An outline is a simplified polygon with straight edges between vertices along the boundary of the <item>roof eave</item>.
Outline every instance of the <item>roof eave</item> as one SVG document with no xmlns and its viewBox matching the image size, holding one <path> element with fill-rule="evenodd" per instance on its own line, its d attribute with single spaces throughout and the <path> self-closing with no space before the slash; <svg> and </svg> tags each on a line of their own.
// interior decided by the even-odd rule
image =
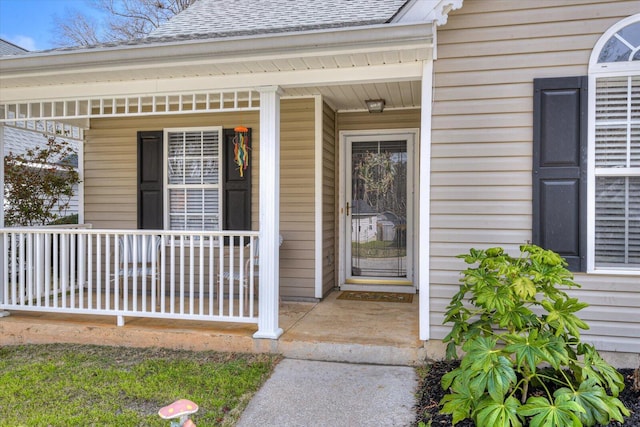
<svg viewBox="0 0 640 427">
<path fill-rule="evenodd" d="M 413 46 L 428 47 L 433 44 L 433 28 L 431 22 L 419 23 L 380 24 L 367 26 L 346 28 L 212 39 L 199 39 L 195 40 L 81 49 L 77 50 L 40 52 L 17 57 L 0 58 L 0 80 L 17 74 L 23 77 L 30 74 L 39 75 L 64 71 L 95 69 L 118 69 L 168 65 L 193 61 L 229 62 L 240 60 L 255 60 L 323 54 L 335 52 L 362 52 L 398 48 L 406 49 Z"/>
</svg>

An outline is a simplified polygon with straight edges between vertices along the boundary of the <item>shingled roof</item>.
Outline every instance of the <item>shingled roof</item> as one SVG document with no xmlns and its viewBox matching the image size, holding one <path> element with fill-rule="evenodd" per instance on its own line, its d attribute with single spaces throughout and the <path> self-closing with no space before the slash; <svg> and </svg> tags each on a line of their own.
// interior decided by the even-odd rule
<svg viewBox="0 0 640 427">
<path fill-rule="evenodd" d="M 16 45 L 3 39 L 0 39 L 0 56 L 10 55 L 14 55 L 23 54 L 28 52 L 27 50 Z"/>
<path fill-rule="evenodd" d="M 211 38 L 274 33 L 291 32 L 368 25 L 388 23 L 409 0 L 199 0 L 187 9 L 163 24 L 149 35 L 148 39 L 186 37 L 201 38 L 204 34 Z"/>
</svg>

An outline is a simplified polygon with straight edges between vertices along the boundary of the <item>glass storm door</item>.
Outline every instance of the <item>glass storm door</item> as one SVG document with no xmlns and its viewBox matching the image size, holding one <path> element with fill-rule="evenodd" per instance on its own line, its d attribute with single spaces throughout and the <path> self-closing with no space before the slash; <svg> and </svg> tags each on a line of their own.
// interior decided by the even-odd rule
<svg viewBox="0 0 640 427">
<path fill-rule="evenodd" d="M 411 196 L 413 169 L 412 165 L 413 151 L 406 134 L 398 135 L 355 137 L 347 138 L 347 189 L 346 230 L 347 248 L 346 282 L 368 284 L 408 284 L 406 280 L 411 280 L 411 249 L 412 229 L 411 225 L 413 204 Z"/>
</svg>

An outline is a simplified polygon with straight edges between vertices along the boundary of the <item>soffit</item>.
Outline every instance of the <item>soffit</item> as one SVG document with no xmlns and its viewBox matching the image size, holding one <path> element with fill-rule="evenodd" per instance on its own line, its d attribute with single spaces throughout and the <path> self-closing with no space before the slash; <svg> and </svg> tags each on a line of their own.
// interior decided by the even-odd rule
<svg viewBox="0 0 640 427">
<path fill-rule="evenodd" d="M 58 76 L 55 80 L 58 84 L 52 85 L 52 79 L 45 76 L 13 81 L 14 88 L 10 90 L 5 89 L 3 98 L 11 98 L 11 92 L 20 93 L 20 98 L 38 100 L 74 97 L 81 99 L 88 95 L 91 91 L 116 94 L 157 93 L 177 93 L 182 89 L 191 89 L 188 85 L 198 83 L 199 88 L 207 84 L 212 87 L 231 83 L 235 87 L 249 87 L 277 81 L 283 90 L 283 97 L 299 97 L 321 95 L 337 110 L 361 110 L 365 108 L 364 99 L 385 99 L 387 108 L 415 107 L 420 105 L 420 90 L 419 71 L 424 57 L 418 52 L 400 55 L 396 53 L 368 55 L 364 54 L 341 57 L 305 58 L 244 63 L 234 67 L 230 64 L 190 66 L 188 70 L 166 69 L 161 72 L 150 70 L 147 79 L 145 69 L 135 72 L 136 80 L 130 80 L 131 73 L 123 70 L 111 72 L 101 83 L 89 73 Z M 322 73 L 323 78 L 331 81 L 315 82 L 314 71 Z M 400 75 L 397 70 L 409 70 Z M 378 67 L 374 73 L 373 66 Z"/>
<path fill-rule="evenodd" d="M 412 64 L 430 58 L 430 50 L 412 48 L 410 49 L 381 51 L 350 54 L 304 56 L 283 58 L 228 61 L 203 60 L 198 62 L 182 62 L 170 64 L 143 64 L 135 67 L 121 66 L 113 64 L 106 67 L 71 70 L 62 70 L 54 74 L 35 71 L 0 77 L 0 88 L 18 88 L 112 82 L 129 82 L 147 80 L 178 79 L 194 77 L 213 77 L 246 75 L 249 83 L 252 76 L 270 73 L 278 73 L 298 71 L 327 70 L 335 70 L 398 64 Z"/>
<path fill-rule="evenodd" d="M 403 81 L 361 84 L 338 85 L 295 88 L 285 88 L 283 96 L 287 97 L 321 95 L 331 107 L 338 111 L 361 111 L 366 109 L 365 100 L 370 99 L 385 99 L 385 109 L 404 108 L 418 108 L 421 104 L 421 81 Z"/>
<path fill-rule="evenodd" d="M 433 42 L 432 28 L 430 24 L 388 24 L 376 26 L 261 36 L 203 40 L 192 40 L 169 43 L 77 49 L 35 53 L 0 59 L 0 88 L 5 89 L 110 82 L 128 82 L 209 76 L 213 77 L 246 75 L 250 80 L 252 76 L 268 73 L 283 73 L 295 71 L 309 71 L 340 70 L 402 64 L 417 63 L 432 56 Z"/>
</svg>

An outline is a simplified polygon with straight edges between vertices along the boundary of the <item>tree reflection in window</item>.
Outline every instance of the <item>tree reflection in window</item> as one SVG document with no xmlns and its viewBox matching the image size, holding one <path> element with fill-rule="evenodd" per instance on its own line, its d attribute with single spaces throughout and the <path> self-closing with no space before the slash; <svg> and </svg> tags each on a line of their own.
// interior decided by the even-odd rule
<svg viewBox="0 0 640 427">
<path fill-rule="evenodd" d="M 640 21 L 629 25 L 616 32 L 605 44 L 598 58 L 598 63 L 624 62 L 640 60 Z"/>
</svg>

